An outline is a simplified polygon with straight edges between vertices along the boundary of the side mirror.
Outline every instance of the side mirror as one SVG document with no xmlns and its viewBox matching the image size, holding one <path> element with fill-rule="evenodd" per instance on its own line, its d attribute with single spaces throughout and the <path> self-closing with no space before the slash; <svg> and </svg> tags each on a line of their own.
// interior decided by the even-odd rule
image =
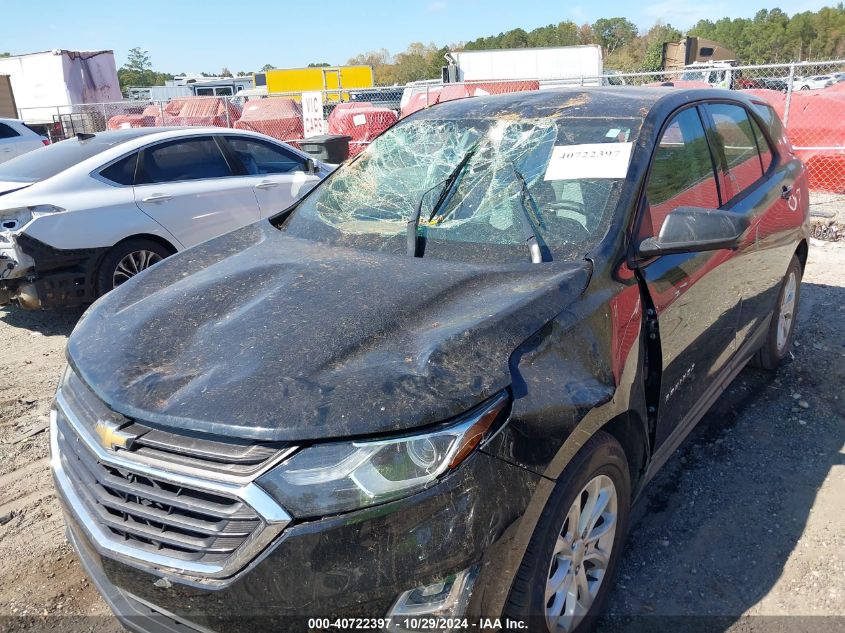
<svg viewBox="0 0 845 633">
<path fill-rule="evenodd" d="M 679 207 L 667 215 L 658 236 L 645 239 L 640 244 L 637 250 L 638 255 L 644 258 L 670 254 L 716 250 L 738 247 L 742 236 L 749 224 L 745 215 L 723 210 L 694 207 Z"/>
<path fill-rule="evenodd" d="M 318 169 L 316 162 L 311 158 L 306 158 L 305 170 L 307 174 L 312 175 L 316 173 Z"/>
</svg>

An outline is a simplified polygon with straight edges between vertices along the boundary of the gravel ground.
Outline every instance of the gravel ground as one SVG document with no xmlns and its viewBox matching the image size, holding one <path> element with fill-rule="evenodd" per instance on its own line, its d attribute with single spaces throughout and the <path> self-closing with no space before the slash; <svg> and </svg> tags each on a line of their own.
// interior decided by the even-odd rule
<svg viewBox="0 0 845 633">
<path fill-rule="evenodd" d="M 845 393 L 845 243 L 813 242 L 804 279 L 794 356 L 774 375 L 746 368 L 648 488 L 637 507 L 619 577 L 607 607 L 611 615 L 598 623 L 601 631 L 695 630 L 744 632 L 845 631 L 845 505 Z M 0 309 L 0 355 L 3 374 L 0 393 L 0 631 L 54 629 L 76 633 L 106 633 L 121 630 L 84 575 L 64 537 L 61 516 L 47 467 L 48 437 L 44 429 L 50 402 L 63 364 L 64 344 L 81 311 L 29 313 L 10 307 Z"/>
</svg>

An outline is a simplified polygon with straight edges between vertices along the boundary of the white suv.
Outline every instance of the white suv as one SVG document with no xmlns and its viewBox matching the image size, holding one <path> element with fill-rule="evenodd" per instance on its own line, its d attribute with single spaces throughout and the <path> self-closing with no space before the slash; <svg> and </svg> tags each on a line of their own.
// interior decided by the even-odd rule
<svg viewBox="0 0 845 633">
<path fill-rule="evenodd" d="M 15 119 L 0 118 L 0 163 L 16 157 L 45 145 L 49 145 L 49 141 L 26 126 L 22 121 Z"/>
</svg>

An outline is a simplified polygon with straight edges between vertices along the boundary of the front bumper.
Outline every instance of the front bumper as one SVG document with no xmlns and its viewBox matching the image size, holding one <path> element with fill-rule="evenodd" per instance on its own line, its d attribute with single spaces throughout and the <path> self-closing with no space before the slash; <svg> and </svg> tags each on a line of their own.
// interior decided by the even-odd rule
<svg viewBox="0 0 845 633">
<path fill-rule="evenodd" d="M 131 631 L 139 633 L 185 633 L 192 631 L 207 633 L 207 629 L 189 623 L 149 604 L 112 584 L 105 575 L 100 559 L 87 540 L 75 531 L 69 521 L 66 532 L 69 541 L 77 552 L 84 570 L 101 596 L 124 627 Z M 63 505 L 67 517 L 67 508 Z"/>
<path fill-rule="evenodd" d="M 494 554 L 502 544 L 504 534 L 519 523 L 540 477 L 478 451 L 453 473 L 431 489 L 405 499 L 380 506 L 322 520 L 292 523 L 259 555 L 230 579 L 209 581 L 160 573 L 105 556 L 84 528 L 58 486 L 70 538 L 93 582 L 125 626 L 137 631 L 208 630 L 220 631 L 307 630 L 308 618 L 341 617 L 383 618 L 398 595 L 406 590 L 436 581 L 480 562 L 488 570 L 478 576 L 509 585 L 512 578 L 495 570 L 499 557 Z M 471 598 L 467 617 L 488 617 Z M 475 586 L 473 596 L 485 594 L 484 587 Z"/>
<path fill-rule="evenodd" d="M 15 234 L 5 233 L 0 240 L 0 305 L 15 303 L 24 308 L 31 309 L 65 306 L 82 305 L 93 302 L 96 297 L 96 272 L 100 259 L 107 249 L 103 248 L 66 250 L 58 249 L 22 233 Z"/>
</svg>

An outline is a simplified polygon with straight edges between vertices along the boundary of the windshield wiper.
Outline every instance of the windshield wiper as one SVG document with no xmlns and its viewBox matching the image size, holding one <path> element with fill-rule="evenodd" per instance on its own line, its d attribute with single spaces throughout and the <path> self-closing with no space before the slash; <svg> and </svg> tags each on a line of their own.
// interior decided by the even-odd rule
<svg viewBox="0 0 845 633">
<path fill-rule="evenodd" d="M 414 213 L 407 223 L 407 237 L 406 252 L 409 257 L 417 257 L 421 256 L 418 249 L 419 243 L 417 232 L 422 209 L 422 205 L 427 194 L 443 185 L 443 188 L 437 200 L 433 206 L 429 219 L 433 218 L 438 210 L 446 200 L 451 190 L 464 168 L 476 151 L 478 144 L 475 144 L 464 156 L 447 178 L 437 183 L 425 191 L 420 197 Z"/>
<path fill-rule="evenodd" d="M 533 198 L 530 193 L 526 182 L 523 176 L 513 163 L 511 163 L 512 168 L 520 184 L 521 190 L 520 203 L 520 207 L 522 211 L 521 220 L 523 235 L 528 245 L 532 263 L 540 263 L 544 261 L 538 240 L 537 233 L 534 227 L 531 216 L 533 214 L 539 223 L 533 208 L 530 213 L 526 202 L 526 198 L 530 201 L 533 207 L 535 206 Z"/>
</svg>

